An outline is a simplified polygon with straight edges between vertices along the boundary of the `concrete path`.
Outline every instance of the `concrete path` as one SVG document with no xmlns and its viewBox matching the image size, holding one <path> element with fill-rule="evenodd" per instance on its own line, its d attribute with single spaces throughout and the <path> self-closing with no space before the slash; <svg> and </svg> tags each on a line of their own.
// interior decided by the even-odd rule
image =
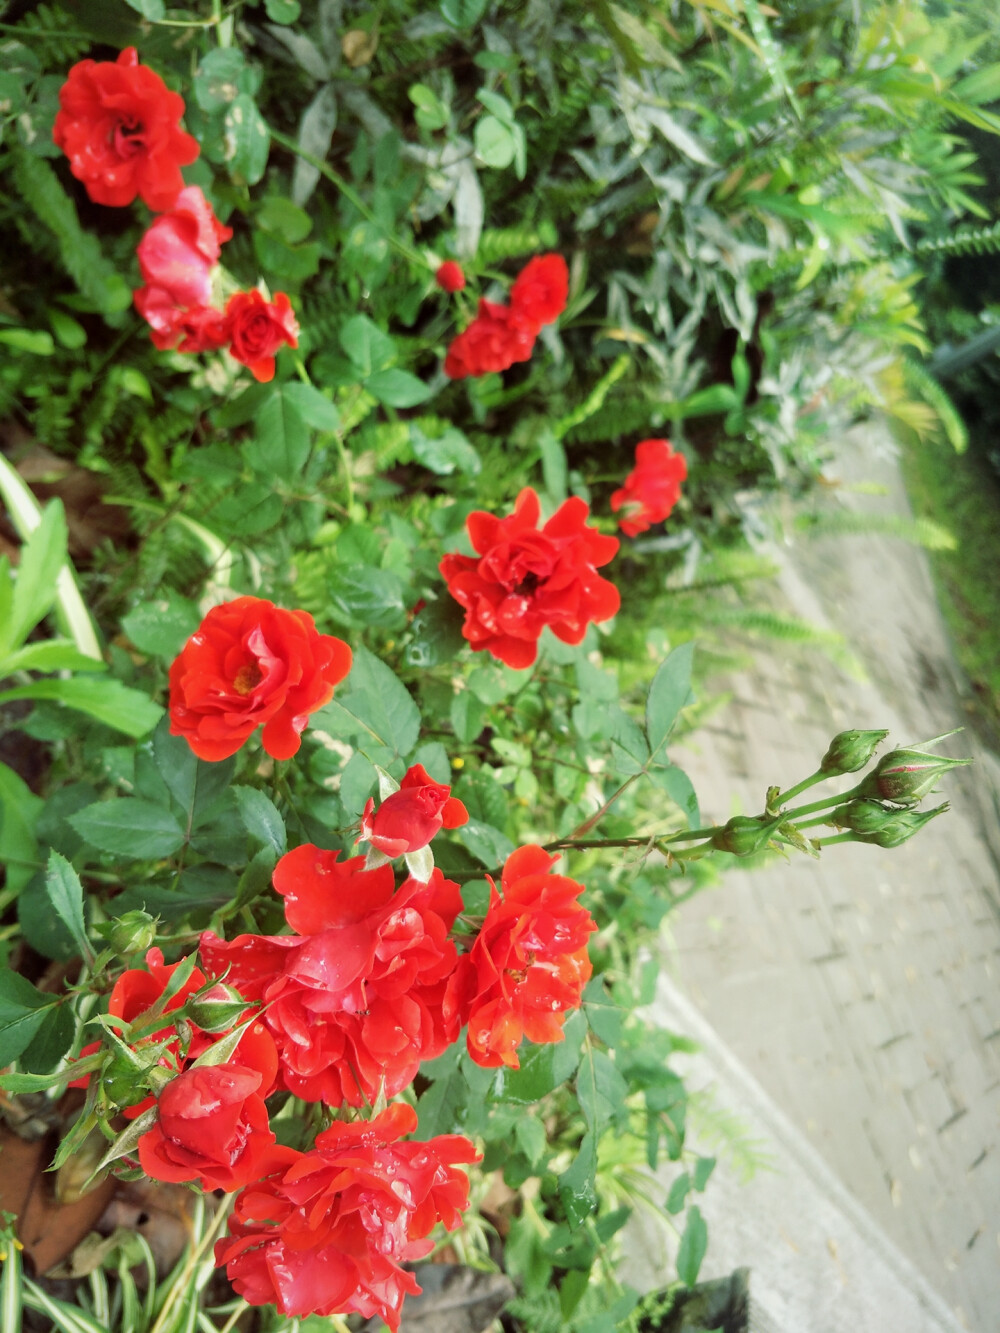
<svg viewBox="0 0 1000 1333">
<path fill-rule="evenodd" d="M 739 1062 L 816 1150 L 848 1191 L 946 1303 L 960 1326 L 982 1333 L 1000 1333 L 1000 878 L 990 841 L 1000 835 L 994 760 L 982 754 L 969 730 L 945 743 L 943 753 L 976 754 L 980 762 L 941 783 L 953 809 L 894 852 L 855 845 L 829 847 L 818 864 L 804 856 L 748 872 L 735 870 L 672 917 L 665 967 Z M 814 769 L 832 734 L 848 727 L 890 727 L 889 745 L 924 740 L 965 722 L 959 683 L 921 550 L 886 538 L 848 537 L 796 542 L 775 552 L 782 566 L 778 608 L 845 633 L 868 680 L 851 680 L 815 650 L 754 648 L 754 669 L 716 684 L 732 690 L 732 700 L 675 759 L 690 773 L 702 804 L 703 824 L 761 810 L 767 784 L 789 785 Z M 844 481 L 876 481 L 890 488 L 886 498 L 840 492 L 838 502 L 865 511 L 908 513 L 890 440 L 878 427 L 851 433 L 833 472 Z M 854 1321 L 855 1333 L 908 1333 L 915 1326 L 876 1309 Z M 829 1324 L 798 1325 L 822 1333 Z"/>
</svg>

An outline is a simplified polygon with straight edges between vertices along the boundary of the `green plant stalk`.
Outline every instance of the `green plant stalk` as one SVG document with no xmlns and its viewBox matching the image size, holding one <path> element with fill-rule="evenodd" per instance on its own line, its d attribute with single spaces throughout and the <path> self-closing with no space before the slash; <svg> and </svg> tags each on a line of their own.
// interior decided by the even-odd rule
<svg viewBox="0 0 1000 1333">
<path fill-rule="evenodd" d="M 779 809 L 783 805 L 814 785 L 818 784 L 831 775 L 824 773 L 821 769 L 778 795 L 772 803 L 775 809 Z"/>
</svg>

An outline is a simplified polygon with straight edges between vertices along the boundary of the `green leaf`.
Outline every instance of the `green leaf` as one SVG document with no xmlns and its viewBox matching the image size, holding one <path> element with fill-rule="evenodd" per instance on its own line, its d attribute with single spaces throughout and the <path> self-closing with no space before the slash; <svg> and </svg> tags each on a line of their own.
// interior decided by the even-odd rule
<svg viewBox="0 0 1000 1333">
<path fill-rule="evenodd" d="M 327 718 L 336 734 L 359 737 L 358 747 L 374 762 L 386 767 L 396 758 L 408 755 L 416 745 L 420 728 L 420 713 L 407 689 L 391 669 L 362 645 L 355 650 L 352 669 L 346 683 L 347 689 L 316 715 L 316 720 Z"/>
<path fill-rule="evenodd" d="M 203 761 L 196 756 L 185 738 L 171 735 L 169 717 L 163 716 L 154 734 L 152 750 L 155 766 L 167 788 L 183 811 L 184 823 L 189 831 L 198 825 L 231 781 L 236 765 L 235 756 L 221 761 Z"/>
<path fill-rule="evenodd" d="M 162 20 L 166 16 L 165 0 L 125 0 L 126 4 L 146 19 L 155 22 Z"/>
<path fill-rule="evenodd" d="M 584 1136 L 574 1162 L 558 1179 L 559 1197 L 570 1225 L 575 1228 L 580 1226 L 597 1209 L 596 1180 L 597 1158 L 596 1144 L 593 1131 L 588 1130 Z"/>
<path fill-rule="evenodd" d="M 520 1105 L 533 1104 L 562 1084 L 564 1080 L 558 1077 L 555 1058 L 559 1047 L 553 1044 L 534 1044 L 524 1041 L 519 1049 L 520 1068 L 516 1070 L 504 1069 L 498 1071 L 493 1094 L 497 1100 Z"/>
<path fill-rule="evenodd" d="M 67 528 L 62 502 L 54 498 L 43 510 L 40 522 L 23 545 L 14 588 L 11 618 L 5 632 L 0 630 L 6 643 L 19 647 L 30 631 L 51 608 L 56 598 L 56 578 L 67 557 Z"/>
<path fill-rule="evenodd" d="M 26 1049 L 41 1027 L 47 1011 L 55 1005 L 55 998 L 42 994 L 24 978 L 9 969 L 0 969 L 0 1067 L 9 1065 Z"/>
<path fill-rule="evenodd" d="M 465 642 L 462 632 L 464 612 L 450 597 L 428 603 L 415 618 L 411 627 L 412 637 L 404 652 L 404 660 L 408 666 L 427 668 L 455 659 Z"/>
<path fill-rule="evenodd" d="M 244 448 L 244 455 L 252 468 L 262 475 L 277 477 L 287 482 L 296 482 L 309 456 L 310 448 L 309 433 L 294 397 L 284 391 L 284 386 L 275 385 L 256 413 L 255 440 Z"/>
<path fill-rule="evenodd" d="M 471 744 L 482 732 L 488 712 L 486 707 L 470 690 L 464 689 L 453 698 L 450 708 L 449 717 L 457 738 L 464 744 Z"/>
<path fill-rule="evenodd" d="M 161 588 L 157 596 L 137 606 L 122 619 L 121 627 L 131 642 L 140 652 L 153 656 L 172 659 L 178 655 L 188 639 L 198 628 L 201 618 L 195 603 L 169 588 Z"/>
<path fill-rule="evenodd" d="M 16 671 L 49 671 L 70 670 L 96 672 L 105 669 L 105 665 L 79 652 L 73 642 L 67 639 L 53 639 L 27 644 L 16 652 L 0 661 L 0 675 L 12 674 Z"/>
<path fill-rule="evenodd" d="M 434 1061 L 421 1066 L 421 1074 L 434 1079 L 417 1101 L 418 1128 L 414 1137 L 422 1142 L 443 1133 L 452 1133 L 463 1123 L 463 1114 L 469 1098 L 470 1088 L 459 1067 L 458 1048 L 455 1044 Z"/>
<path fill-rule="evenodd" d="M 312 220 L 306 210 L 290 200 L 280 195 L 272 195 L 262 200 L 256 212 L 256 221 L 262 229 L 276 234 L 288 244 L 293 245 L 304 240 L 312 229 Z M 299 386 L 316 394 L 320 393 L 311 386 L 303 384 Z"/>
<path fill-rule="evenodd" d="M 69 821 L 86 842 L 99 850 L 134 860 L 153 859 L 169 856 L 184 844 L 185 834 L 172 811 L 139 798 L 118 798 L 91 805 L 69 817 Z"/>
<path fill-rule="evenodd" d="M 455 428 L 449 428 L 438 437 L 428 437 L 416 423 L 412 423 L 410 429 L 411 447 L 417 461 L 438 475 L 450 475 L 457 470 L 469 476 L 475 476 L 480 473 L 482 464 L 478 453 L 461 431 Z"/>
<path fill-rule="evenodd" d="M 696 1162 L 693 1179 L 694 1189 L 698 1191 L 704 1190 L 716 1166 L 716 1158 L 709 1156 L 699 1156 Z"/>
<path fill-rule="evenodd" d="M 402 628 L 406 620 L 406 603 L 403 579 L 393 570 L 358 564 L 347 567 L 335 566 L 329 572 L 326 585 L 329 598 L 326 611 L 349 627 L 367 627 Z"/>
<path fill-rule="evenodd" d="M 324 82 L 303 113 L 299 124 L 298 143 L 301 151 L 323 161 L 329 152 L 338 117 L 337 85 Z M 304 205 L 312 195 L 320 179 L 320 170 L 303 157 L 297 156 L 294 167 L 291 194 L 295 205 Z"/>
<path fill-rule="evenodd" d="M 340 345 L 358 371 L 361 378 L 365 379 L 393 365 L 397 358 L 396 346 L 392 338 L 387 335 L 367 316 L 358 314 L 346 321 L 339 333 Z"/>
<path fill-rule="evenodd" d="M 677 1256 L 677 1267 L 678 1277 L 686 1286 L 691 1287 L 696 1283 L 699 1271 L 707 1249 L 708 1235 L 707 1226 L 697 1205 L 692 1204 L 687 1211 L 686 1221 Z"/>
<path fill-rule="evenodd" d="M 93 954 L 86 932 L 83 890 L 79 877 L 70 863 L 57 852 L 51 851 L 49 856 L 45 879 L 45 890 L 49 906 L 71 935 L 82 957 L 86 960 L 92 960 Z"/>
<path fill-rule="evenodd" d="M 690 828 L 694 829 L 700 827 L 700 811 L 697 797 L 693 784 L 685 772 L 675 765 L 670 764 L 665 767 L 654 767 L 650 774 L 651 779 L 666 792 L 672 801 L 684 812 Z"/>
<path fill-rule="evenodd" d="M 322 392 L 311 385 L 294 381 L 282 386 L 283 396 L 292 404 L 306 424 L 318 430 L 326 432 L 334 432 L 338 429 L 340 422 L 339 414 L 335 406 Z"/>
<path fill-rule="evenodd" d="M 49 308 L 47 314 L 55 336 L 60 345 L 69 350 L 77 350 L 85 345 L 87 340 L 87 334 L 85 329 L 79 322 L 63 311 L 56 308 Z"/>
<path fill-rule="evenodd" d="M 365 386 L 379 401 L 385 405 L 397 408 L 408 408 L 423 402 L 433 396 L 433 390 L 416 376 L 402 369 L 392 368 L 375 372 L 365 380 Z"/>
<path fill-rule="evenodd" d="M 448 23 L 459 28 L 468 28 L 479 22 L 486 10 L 488 0 L 440 0 L 439 8 L 442 15 Z"/>
<path fill-rule="evenodd" d="M 269 847 L 279 856 L 284 854 L 287 843 L 285 826 L 281 816 L 274 804 L 266 794 L 255 788 L 246 786 L 235 786 L 232 790 L 241 819 L 249 835 L 264 846 Z"/>
<path fill-rule="evenodd" d="M 118 731 L 136 738 L 143 736 L 153 729 L 165 711 L 141 692 L 125 686 L 117 680 L 78 676 L 71 679 L 38 680 L 29 685 L 9 690 L 0 694 L 0 703 L 16 699 L 52 700 L 90 715 Z"/>
<path fill-rule="evenodd" d="M 515 1137 L 519 1147 L 532 1167 L 537 1166 L 544 1155 L 547 1145 L 547 1139 L 545 1127 L 541 1120 L 534 1116 L 521 1115 L 515 1125 Z"/>
<path fill-rule="evenodd" d="M 691 1188 L 691 1180 L 689 1174 L 684 1170 L 673 1182 L 665 1205 L 668 1212 L 672 1215 L 678 1214 L 684 1207 Z"/>
<path fill-rule="evenodd" d="M 599 1139 L 606 1128 L 613 1123 L 621 1124 L 627 1113 L 625 1102 L 628 1092 L 626 1082 L 609 1056 L 601 1050 L 595 1050 L 589 1040 L 585 1043 L 576 1081 L 578 1098 L 587 1124 Z"/>
<path fill-rule="evenodd" d="M 494 116 L 487 115 L 480 118 L 476 125 L 474 136 L 476 152 L 486 165 L 498 169 L 506 168 L 513 162 L 517 146 L 515 136 L 511 129 Z"/>
<path fill-rule="evenodd" d="M 248 905 L 270 889 L 274 870 L 277 863 L 277 856 L 272 846 L 266 844 L 255 853 L 239 878 L 233 903 L 233 909 L 237 910 Z"/>
<path fill-rule="evenodd" d="M 375 794 L 378 783 L 378 776 L 372 763 L 367 757 L 359 752 L 355 752 L 347 762 L 341 775 L 339 794 L 345 810 L 349 816 L 360 816 L 369 797 Z"/>
<path fill-rule="evenodd" d="M 55 349 L 52 335 L 46 330 L 32 330 L 21 328 L 0 328 L 0 345 L 5 345 L 20 351 L 35 355 L 46 356 L 52 355 Z"/>
<path fill-rule="evenodd" d="M 681 645 L 671 651 L 656 673 L 650 687 L 646 705 L 646 731 L 651 757 L 655 758 L 666 742 L 681 709 L 690 700 L 690 682 L 694 643 L 688 642 Z"/>
<path fill-rule="evenodd" d="M 456 836 L 463 846 L 485 867 L 491 870 L 503 864 L 508 856 L 514 851 L 514 844 L 502 831 L 493 826 L 471 818 L 467 823 L 456 831 Z"/>
<path fill-rule="evenodd" d="M 4 865 L 7 889 L 19 894 L 33 877 L 39 867 L 39 852 L 35 834 L 36 825 L 44 802 L 32 792 L 18 775 L 7 765 L 0 763 L 0 862 Z"/>
<path fill-rule="evenodd" d="M 265 9 L 269 19 L 274 23 L 285 25 L 293 23 L 299 18 L 301 11 L 299 0 L 265 0 Z"/>
<path fill-rule="evenodd" d="M 19 1057 L 19 1063 L 26 1073 L 41 1075 L 49 1074 L 71 1047 L 76 1030 L 76 1022 L 71 1004 L 63 1003 L 46 1010 L 41 1025 L 32 1040 Z"/>
<path fill-rule="evenodd" d="M 551 430 L 546 429 L 540 436 L 538 442 L 541 455 L 544 485 L 555 504 L 561 504 L 568 496 L 568 466 L 564 446 Z"/>
<path fill-rule="evenodd" d="M 252 96 L 247 93 L 240 93 L 229 105 L 224 117 L 224 154 L 232 181 L 238 185 L 253 185 L 263 177 L 267 164 L 270 146 L 269 132 Z"/>
</svg>

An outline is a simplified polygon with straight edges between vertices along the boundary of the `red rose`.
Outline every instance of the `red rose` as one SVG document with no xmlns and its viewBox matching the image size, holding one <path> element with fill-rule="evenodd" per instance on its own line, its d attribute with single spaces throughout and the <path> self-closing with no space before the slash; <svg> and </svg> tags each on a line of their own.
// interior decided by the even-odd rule
<svg viewBox="0 0 1000 1333">
<path fill-rule="evenodd" d="M 683 455 L 675 453 L 669 441 L 649 438 L 636 446 L 636 465 L 626 478 L 623 487 L 615 491 L 611 498 L 611 509 L 615 512 L 624 509 L 624 515 L 619 521 L 620 528 L 628 536 L 633 537 L 667 518 L 680 497 L 681 482 L 687 478 L 687 466 Z"/>
<path fill-rule="evenodd" d="M 164 1087 L 157 1101 L 158 1119 L 154 1126 L 138 1139 L 138 1154 L 141 1167 L 153 1179 L 170 1182 L 197 1181 L 203 1189 L 233 1191 L 283 1165 L 282 1150 L 275 1151 L 275 1135 L 271 1132 L 264 1098 L 270 1089 L 261 1070 L 239 1063 L 225 1064 L 190 1068 L 181 1072 Z"/>
<path fill-rule="evenodd" d="M 60 92 L 60 110 L 54 119 L 53 140 L 68 156 L 72 174 L 83 182 L 90 198 L 97 203 L 113 206 L 128 206 L 138 194 L 151 209 L 158 212 L 170 208 L 185 185 L 179 168 L 195 161 L 199 153 L 198 141 L 178 128 L 185 107 L 182 97 L 168 90 L 161 77 L 139 62 L 135 48 L 123 49 L 116 62 L 96 62 L 88 58 L 73 66 Z"/>
<path fill-rule="evenodd" d="M 197 305 L 184 308 L 176 306 L 163 289 L 143 286 L 134 293 L 134 304 L 151 329 L 151 339 L 156 347 L 162 350 L 176 349 L 187 353 L 198 353 L 218 350 L 230 341 L 229 323 L 225 315 L 214 307 Z"/>
<path fill-rule="evenodd" d="M 417 851 L 427 846 L 442 827 L 452 829 L 468 823 L 468 813 L 462 802 L 450 796 L 451 786 L 435 783 L 420 764 L 410 767 L 400 783 L 400 789 L 385 799 L 376 812 L 372 797 L 368 800 L 363 813 L 358 841 L 367 841 L 386 856 L 393 858 Z"/>
<path fill-rule="evenodd" d="M 379 1318 L 396 1331 L 404 1296 L 420 1292 L 416 1278 L 401 1265 L 428 1254 L 433 1244 L 425 1237 L 440 1220 L 449 1231 L 458 1225 L 468 1202 L 468 1178 L 457 1166 L 479 1160 L 471 1141 L 460 1135 L 437 1136 L 425 1142 L 398 1142 L 417 1128 L 417 1113 L 407 1105 L 393 1104 L 371 1121 L 339 1122 L 317 1136 L 314 1150 L 296 1154 L 290 1165 L 241 1191 L 229 1224 L 230 1235 L 216 1242 L 215 1257 L 240 1295 L 252 1305 L 274 1304 L 284 1316 L 355 1314 Z"/>
<path fill-rule="evenodd" d="M 503 371 L 515 363 L 529 360 L 534 345 L 536 329 L 530 326 L 508 307 L 480 299 L 477 315 L 464 331 L 455 338 L 449 347 L 444 364 L 445 374 L 454 379 Z"/>
<path fill-rule="evenodd" d="M 567 877 L 549 873 L 557 858 L 530 844 L 510 854 L 502 870 L 502 897 L 490 878 L 491 900 L 484 922 L 470 952 L 461 957 L 447 988 L 444 1014 L 461 1025 L 468 1022 L 467 1045 L 471 1058 L 479 1065 L 520 1067 L 516 1049 L 523 1036 L 538 1044 L 562 1041 L 565 1011 L 578 1007 L 591 970 L 586 941 L 597 925 L 578 900 L 584 886 Z"/>
<path fill-rule="evenodd" d="M 142 238 L 136 252 L 144 281 L 149 287 L 163 290 L 175 305 L 184 307 L 208 304 L 211 294 L 210 271 L 219 259 L 221 243 L 232 238 L 232 229 L 221 224 L 215 216 L 211 205 L 199 187 L 193 186 L 181 190 L 172 209 L 156 218 Z"/>
<path fill-rule="evenodd" d="M 531 259 L 513 284 L 511 292 L 511 310 L 536 332 L 544 325 L 554 322 L 563 311 L 567 303 L 569 280 L 567 265 L 562 256 L 557 254 L 549 254 Z"/>
<path fill-rule="evenodd" d="M 285 343 L 296 349 L 299 328 L 286 294 L 279 292 L 272 303 L 267 302 L 259 289 L 233 294 L 226 307 L 226 316 L 229 321 L 231 342 L 230 353 L 234 359 L 247 366 L 258 381 L 267 382 L 273 378 L 275 369 L 275 354 Z"/>
<path fill-rule="evenodd" d="M 595 568 L 611 560 L 620 546 L 617 538 L 604 536 L 585 524 L 590 512 L 582 498 L 569 498 L 539 531 L 537 526 L 540 514 L 538 495 L 529 487 L 519 494 L 513 513 L 502 520 L 479 510 L 469 515 L 466 526 L 477 557 L 447 554 L 438 566 L 452 596 L 467 610 L 462 632 L 475 651 L 487 650 L 513 668 L 529 667 L 536 659 L 538 638 L 546 624 L 563 643 L 580 644 L 589 622 L 605 620 L 617 613 L 621 601 L 616 586 L 598 575 Z"/>
<path fill-rule="evenodd" d="M 465 288 L 466 282 L 464 273 L 460 265 L 455 260 L 446 260 L 438 268 L 435 274 L 435 280 L 438 286 L 450 295 Z"/>
<path fill-rule="evenodd" d="M 436 1058 L 457 1035 L 457 1025 L 443 1016 L 444 990 L 458 955 L 448 934 L 461 907 L 459 887 L 434 870 L 427 885 L 409 878 L 394 894 L 394 874 L 388 865 L 365 871 L 362 856 L 341 862 L 338 855 L 307 844 L 281 858 L 274 874 L 275 889 L 284 896 L 287 922 L 305 936 L 240 936 L 228 944 L 206 931 L 199 946 L 203 963 L 213 974 L 227 972 L 227 980 L 245 999 L 264 1002 L 263 1018 L 277 1045 L 282 1085 L 304 1100 L 359 1106 L 375 1100 L 383 1083 L 389 1097 L 410 1084 L 422 1060 Z"/>
<path fill-rule="evenodd" d="M 185 736 L 197 757 L 214 762 L 234 754 L 262 723 L 264 748 L 273 759 L 288 759 L 298 751 L 309 714 L 326 704 L 351 667 L 351 650 L 340 639 L 317 633 L 313 619 L 305 610 L 285 611 L 267 600 L 245 596 L 211 609 L 169 670 L 171 734 Z"/>
</svg>

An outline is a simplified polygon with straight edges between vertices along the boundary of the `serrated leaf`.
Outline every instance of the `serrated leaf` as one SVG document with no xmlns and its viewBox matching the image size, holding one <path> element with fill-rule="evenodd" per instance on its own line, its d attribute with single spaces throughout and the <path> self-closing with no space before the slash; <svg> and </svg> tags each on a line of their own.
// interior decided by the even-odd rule
<svg viewBox="0 0 1000 1333">
<path fill-rule="evenodd" d="M 152 749 L 155 766 L 167 788 L 183 811 L 185 827 L 189 831 L 199 823 L 199 816 L 211 808 L 230 782 L 236 766 L 235 757 L 215 762 L 203 761 L 196 756 L 185 738 L 170 734 L 168 717 L 163 717 L 154 734 Z"/>
<path fill-rule="evenodd" d="M 355 752 L 350 758 L 345 766 L 341 775 L 339 793 L 341 801 L 347 814 L 353 818 L 360 815 L 368 799 L 375 791 L 378 780 L 375 768 L 367 757 L 359 752 Z"/>
<path fill-rule="evenodd" d="M 424 402 L 433 395 L 433 390 L 415 375 L 399 368 L 388 368 L 371 374 L 365 381 L 365 387 L 384 405 L 399 408 L 408 408 Z"/>
<path fill-rule="evenodd" d="M 673 649 L 658 670 L 650 686 L 646 707 L 646 731 L 651 758 L 655 758 L 666 742 L 681 709 L 689 701 L 691 671 L 694 647 L 693 642 L 688 642 Z"/>
<path fill-rule="evenodd" d="M 428 668 L 452 660 L 458 655 L 465 642 L 462 632 L 463 610 L 449 598 L 428 603 L 415 618 L 411 627 L 412 637 L 404 652 L 404 660 L 408 666 Z"/>
<path fill-rule="evenodd" d="M 172 811 L 139 798 L 117 798 L 109 801 L 97 802 L 70 816 L 69 821 L 86 842 L 99 850 L 136 860 L 162 858 L 180 849 L 186 839 L 184 833 Z"/>
<path fill-rule="evenodd" d="M 212 48 L 204 57 L 195 72 L 193 83 L 194 98 L 197 105 L 203 110 L 211 114 L 220 111 L 232 103 L 240 92 L 239 79 L 245 68 L 245 59 L 243 53 L 237 46 Z"/>
<path fill-rule="evenodd" d="M 83 958 L 88 961 L 93 960 L 93 953 L 86 934 L 83 888 L 77 873 L 67 860 L 57 852 L 51 851 L 49 856 L 45 879 L 46 896 L 52 909 L 70 932 Z"/>
<path fill-rule="evenodd" d="M 363 380 L 389 367 L 397 360 L 396 343 L 367 316 L 358 314 L 347 320 L 341 328 L 339 335 L 340 344 Z"/>
<path fill-rule="evenodd" d="M 478 475 L 481 470 L 481 461 L 479 455 L 463 433 L 456 428 L 449 428 L 437 437 L 429 437 L 415 424 L 411 424 L 410 436 L 413 453 L 417 461 L 438 475 L 450 475 L 457 470 L 471 476 Z"/>
<path fill-rule="evenodd" d="M 359 737 L 358 748 L 364 751 L 373 761 L 384 765 L 410 753 L 417 743 L 420 727 L 420 713 L 408 690 L 390 668 L 361 645 L 355 651 L 351 673 L 346 680 L 346 691 L 334 699 L 317 717 L 329 716 L 337 734 L 349 734 Z"/>
<path fill-rule="evenodd" d="M 441 14 L 447 22 L 458 28 L 468 28 L 479 22 L 486 10 L 488 0 L 440 0 L 439 6 Z"/>
<path fill-rule="evenodd" d="M 623 1077 L 609 1056 L 602 1051 L 595 1050 L 589 1040 L 585 1043 L 583 1054 L 577 1074 L 577 1094 L 586 1122 L 598 1139 L 611 1123 L 619 1123 L 627 1113 L 625 1105 L 628 1089 Z"/>
<path fill-rule="evenodd" d="M 121 627 L 136 648 L 143 653 L 168 659 L 177 656 L 190 636 L 197 630 L 201 618 L 195 603 L 169 588 L 164 588 L 151 600 L 142 603 L 122 618 Z"/>
<path fill-rule="evenodd" d="M 4 865 L 7 889 L 18 894 L 29 883 L 39 866 L 39 855 L 35 832 L 36 825 L 44 802 L 29 789 L 22 779 L 6 764 L 0 763 L 0 860 Z"/>
<path fill-rule="evenodd" d="M 597 1208 L 596 1182 L 597 1154 L 593 1132 L 589 1129 L 584 1136 L 574 1162 L 558 1179 L 559 1197 L 571 1227 L 579 1227 Z"/>
<path fill-rule="evenodd" d="M 285 852 L 287 841 L 285 826 L 281 816 L 274 804 L 266 794 L 253 787 L 235 786 L 232 791 L 243 824 L 250 836 L 265 846 L 269 846 L 279 857 Z"/>
<path fill-rule="evenodd" d="M 244 448 L 244 454 L 251 466 L 261 475 L 277 477 L 291 483 L 297 480 L 309 456 L 310 446 L 309 433 L 294 395 L 287 393 L 283 385 L 274 385 L 271 393 L 258 408 L 255 416 L 256 426 L 254 441 Z"/>
<path fill-rule="evenodd" d="M 53 997 L 43 995 L 23 977 L 7 968 L 0 969 L 0 1067 L 11 1064 L 28 1046 L 42 1025 L 47 1010 L 56 1003 Z"/>
<path fill-rule="evenodd" d="M 282 386 L 283 395 L 292 404 L 306 424 L 318 430 L 332 433 L 338 429 L 340 422 L 339 414 L 335 406 L 322 392 L 311 385 L 294 381 Z"/>
<path fill-rule="evenodd" d="M 52 1071 L 62 1058 L 71 1048 L 76 1030 L 76 1021 L 71 1004 L 64 1003 L 46 1010 L 41 1024 L 32 1040 L 19 1057 L 19 1063 L 26 1072 L 43 1076 Z"/>
</svg>

